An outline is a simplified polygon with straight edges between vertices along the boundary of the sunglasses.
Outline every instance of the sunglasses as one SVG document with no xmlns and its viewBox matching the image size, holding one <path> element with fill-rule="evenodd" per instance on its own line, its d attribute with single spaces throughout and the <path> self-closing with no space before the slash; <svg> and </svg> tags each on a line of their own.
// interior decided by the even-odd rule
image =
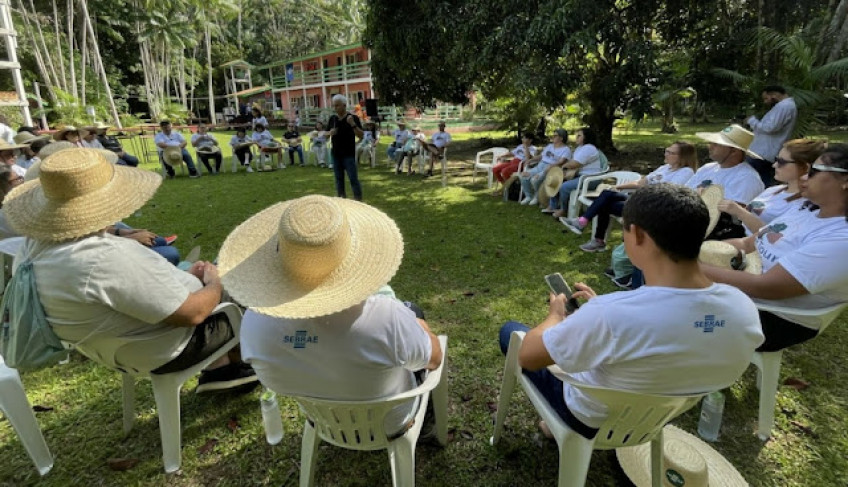
<svg viewBox="0 0 848 487">
<path fill-rule="evenodd" d="M 828 166 L 821 164 L 814 164 L 808 172 L 808 179 L 813 177 L 820 172 L 832 172 L 848 174 L 848 169 L 838 167 Z"/>
<path fill-rule="evenodd" d="M 775 162 L 776 164 L 781 167 L 786 165 L 787 164 L 794 163 L 795 161 L 784 159 L 780 157 L 776 157 Z"/>
</svg>

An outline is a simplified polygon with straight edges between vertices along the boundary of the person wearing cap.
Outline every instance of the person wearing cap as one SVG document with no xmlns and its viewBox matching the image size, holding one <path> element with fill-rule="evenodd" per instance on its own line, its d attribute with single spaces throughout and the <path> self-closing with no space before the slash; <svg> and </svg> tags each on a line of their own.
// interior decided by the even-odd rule
<svg viewBox="0 0 848 487">
<path fill-rule="evenodd" d="M 763 102 L 770 110 L 760 119 L 754 116 L 749 117 L 746 122 L 753 132 L 754 136 L 749 148 L 757 156 L 747 155 L 746 160 L 759 174 L 766 188 L 774 184 L 774 171 L 772 166 L 782 146 L 791 136 L 796 124 L 798 112 L 794 99 L 788 95 L 786 89 L 779 85 L 767 85 L 761 92 Z"/>
<path fill-rule="evenodd" d="M 390 160 L 397 161 L 397 154 L 404 146 L 407 140 L 412 135 L 406 128 L 406 124 L 404 120 L 397 120 L 397 129 L 392 132 L 394 140 L 389 146 L 387 150 L 387 155 Z"/>
<path fill-rule="evenodd" d="M 97 135 L 99 141 L 103 148 L 116 153 L 119 159 L 118 164 L 134 167 L 138 166 L 139 162 L 138 158 L 124 151 L 121 143 L 114 135 L 108 135 L 109 126 L 104 124 L 101 122 L 97 122 L 93 128 Z"/>
<path fill-rule="evenodd" d="M 192 145 L 195 149 L 198 157 L 207 169 L 210 174 L 216 174 L 220 172 L 220 168 L 223 160 L 219 145 L 215 137 L 208 133 L 208 126 L 204 123 L 200 123 L 197 128 L 197 133 L 193 134 L 190 140 Z M 215 163 L 214 169 L 209 162 L 209 158 L 214 159 Z"/>
<path fill-rule="evenodd" d="M 269 157 L 273 158 L 276 154 L 278 169 L 285 169 L 286 167 L 283 161 L 283 147 L 273 136 L 267 126 L 260 123 L 256 123 L 251 138 L 254 143 L 258 146 L 261 153 L 271 154 Z M 266 167 L 262 169 L 268 169 Z"/>
<path fill-rule="evenodd" d="M 360 202 L 317 194 L 275 204 L 256 214 L 237 227 L 226 239 L 219 253 L 219 268 L 225 288 L 238 302 L 248 307 L 242 322 L 241 341 L 243 359 L 252 365 L 263 384 L 279 394 L 346 400 L 371 400 L 410 390 L 417 386 L 415 371 L 438 368 L 443 354 L 439 343 L 417 306 L 408 306 L 389 295 L 378 293 L 397 271 L 403 256 L 403 238 L 395 222 L 382 211 Z M 387 431 L 401 431 L 415 413 L 416 404 L 405 403 L 393 409 L 387 418 Z"/>
<path fill-rule="evenodd" d="M 172 129 L 172 125 L 170 121 L 164 120 L 160 122 L 160 132 L 155 135 L 154 142 L 157 147 L 160 160 L 169 178 L 174 178 L 176 174 L 172 166 L 164 162 L 164 150 L 168 147 L 179 147 L 183 161 L 189 169 L 189 178 L 194 178 L 201 177 L 195 166 L 192 158 L 186 149 L 187 142 L 183 135 Z"/>
<path fill-rule="evenodd" d="M 212 263 L 198 261 L 186 272 L 171 265 L 147 247 L 105 231 L 107 227 L 138 210 L 154 195 L 162 180 L 156 173 L 113 164 L 99 150 L 74 148 L 55 153 L 41 161 L 39 177 L 14 188 L 4 200 L 3 211 L 11 227 L 26 238 L 15 260 L 15 267 L 24 260 L 32 261 L 38 296 L 53 332 L 88 357 L 116 369 L 161 374 L 183 370 L 204 359 L 233 337 L 234 331 L 224 317 L 210 314 L 222 299 L 222 288 L 217 269 Z M 199 379 L 197 393 L 257 384 L 255 374 L 232 354 L 212 363 Z"/>
<path fill-rule="evenodd" d="M 535 164 L 535 166 L 529 169 L 525 169 L 520 175 L 520 180 L 525 197 L 519 204 L 526 205 L 528 204 L 533 205 L 538 203 L 538 199 L 536 195 L 539 187 L 545 179 L 545 175 L 548 169 L 554 165 L 560 165 L 571 158 L 572 154 L 570 149 L 567 144 L 568 132 L 564 129 L 560 128 L 555 130 L 552 138 L 552 142 L 545 147 L 541 153 L 529 159 L 525 167 Z"/>
<path fill-rule="evenodd" d="M 829 144 L 800 182 L 801 195 L 816 206 L 793 209 L 784 212 L 754 234 L 742 239 L 726 240 L 742 253 L 756 253 L 762 263 L 762 272 L 754 275 L 736 270 L 729 270 L 703 265 L 705 274 L 711 279 L 735 286 L 758 302 L 800 309 L 817 309 L 848 301 L 848 223 L 848 144 Z M 825 324 L 820 317 L 793 313 L 774 313 L 762 311 L 760 315 L 766 340 L 759 351 L 776 351 L 812 339 Z"/>
<path fill-rule="evenodd" d="M 363 137 L 362 125 L 359 117 L 349 112 L 347 97 L 341 94 L 332 96 L 332 101 L 334 113 L 328 120 L 328 128 L 332 143 L 331 155 L 332 155 L 335 186 L 337 197 L 346 198 L 345 179 L 346 173 L 355 200 L 362 201 L 362 191 L 360 182 L 358 178 L 358 169 L 356 161 L 356 140 Z"/>
<path fill-rule="evenodd" d="M 734 287 L 710 281 L 699 268 L 698 259 L 702 242 L 710 221 L 709 211 L 697 192 L 683 186 L 661 183 L 640 188 L 628 199 L 623 212 L 623 237 L 626 249 L 634 264 L 643 270 L 647 284 L 636 290 L 598 296 L 587 284 L 575 283 L 574 297 L 588 301 L 572 313 L 566 313 L 566 296 L 550 294 L 548 317 L 532 330 L 521 323 L 508 322 L 501 328 L 499 338 L 501 350 L 506 354 L 512 331 L 527 332 L 518 356 L 526 377 L 530 379 L 570 428 L 588 439 L 592 439 L 605 418 L 605 406 L 551 374 L 547 366 L 555 364 L 579 382 L 600 387 L 655 394 L 684 394 L 703 393 L 730 387 L 747 368 L 754 350 L 763 340 L 756 308 L 750 298 Z"/>
<path fill-rule="evenodd" d="M 423 147 L 430 153 L 430 165 L 429 170 L 426 176 L 432 176 L 433 174 L 434 160 L 442 157 L 446 148 L 452 141 L 451 135 L 445 131 L 446 125 L 445 121 L 440 121 L 438 125 L 438 130 L 431 137 L 431 142 L 423 142 Z"/>
<path fill-rule="evenodd" d="M 686 182 L 686 186 L 696 189 L 714 184 L 722 186 L 726 198 L 745 206 L 765 189 L 759 175 L 745 160 L 746 153 L 756 155 L 748 149 L 753 139 L 753 133 L 735 124 L 727 127 L 718 133 L 696 132 L 697 137 L 708 142 L 709 157 L 713 162 L 705 164 Z M 723 239 L 745 236 L 745 228 L 726 213 L 722 213 L 720 221 L 708 239 Z"/>
</svg>

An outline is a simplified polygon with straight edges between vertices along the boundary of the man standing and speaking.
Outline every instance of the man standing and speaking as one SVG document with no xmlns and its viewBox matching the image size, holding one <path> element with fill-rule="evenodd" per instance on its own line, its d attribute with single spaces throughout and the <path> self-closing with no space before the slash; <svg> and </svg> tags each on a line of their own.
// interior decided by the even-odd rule
<svg viewBox="0 0 848 487">
<path fill-rule="evenodd" d="M 797 109 L 794 99 L 788 95 L 784 87 L 777 85 L 769 85 L 762 90 L 762 100 L 769 110 L 760 120 L 751 115 L 746 122 L 755 135 L 749 149 L 762 157 L 754 158 L 749 155 L 746 160 L 759 174 L 766 188 L 774 184 L 774 171 L 772 165 L 783 144 L 790 139 L 796 123 L 797 115 Z"/>
<path fill-rule="evenodd" d="M 332 154 L 334 161 L 333 166 L 337 196 L 346 198 L 344 175 L 346 171 L 348 176 L 355 200 L 362 201 L 362 191 L 358 177 L 355 157 L 356 143 L 356 137 L 361 139 L 364 133 L 359 118 L 347 111 L 347 98 L 340 94 L 331 97 L 335 114 L 331 116 L 328 122 L 329 133 L 332 141 Z"/>
</svg>

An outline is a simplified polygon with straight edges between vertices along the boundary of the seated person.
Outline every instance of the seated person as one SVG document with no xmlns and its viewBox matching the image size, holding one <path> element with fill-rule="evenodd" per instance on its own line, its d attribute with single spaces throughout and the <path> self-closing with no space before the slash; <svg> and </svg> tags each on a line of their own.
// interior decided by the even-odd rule
<svg viewBox="0 0 848 487">
<path fill-rule="evenodd" d="M 314 126 L 314 130 L 309 133 L 310 141 L 310 152 L 316 157 L 316 164 L 320 167 L 327 167 L 327 160 L 329 153 L 327 145 L 329 138 L 329 132 L 324 130 L 323 122 L 317 121 Z"/>
<path fill-rule="evenodd" d="M 690 179 L 697 167 L 697 154 L 694 146 L 686 142 L 679 141 L 674 143 L 665 150 L 665 164 L 661 166 L 646 176 L 637 181 L 616 186 L 610 190 L 603 190 L 589 208 L 579 218 L 572 218 L 560 217 L 560 221 L 570 230 L 575 233 L 580 234 L 593 218 L 598 217 L 598 222 L 594 238 L 585 244 L 581 245 L 580 249 L 589 252 L 602 251 L 606 249 L 605 239 L 611 215 L 620 216 L 629 194 L 620 191 L 637 189 L 649 184 L 654 184 L 662 182 L 683 185 Z"/>
<path fill-rule="evenodd" d="M 240 127 L 236 130 L 236 134 L 231 138 L 230 143 L 234 155 L 241 164 L 246 167 L 246 172 L 253 172 L 250 166 L 253 156 L 251 148 L 254 144 L 253 140 L 247 137 L 245 128 Z"/>
<path fill-rule="evenodd" d="M 51 138 L 48 136 L 37 136 L 27 131 L 17 133 L 14 137 L 14 145 L 25 145 L 21 148 L 17 159 L 16 164 L 22 168 L 27 169 L 38 160 L 37 155 L 37 151 L 33 149 L 33 145 L 37 143 L 39 149 L 45 146 Z"/>
<path fill-rule="evenodd" d="M 170 263 L 175 266 L 179 265 L 180 261 L 180 252 L 172 245 L 177 239 L 177 235 L 172 235 L 164 237 L 144 229 L 136 229 L 129 226 L 122 222 L 118 222 L 111 226 L 106 227 L 105 232 L 131 239 L 149 248 L 164 258 Z"/>
<path fill-rule="evenodd" d="M 196 178 L 200 176 L 188 151 L 186 150 L 187 142 L 183 136 L 178 132 L 173 130 L 170 121 L 164 120 L 159 123 L 161 131 L 154 136 L 154 143 L 156 144 L 158 153 L 161 163 L 165 169 L 169 178 L 175 178 L 175 173 L 174 168 L 170 165 L 165 163 L 163 157 L 165 147 L 179 147 L 183 161 L 189 169 L 189 178 Z"/>
<path fill-rule="evenodd" d="M 80 130 L 75 127 L 76 126 L 66 125 L 61 129 L 57 130 L 53 135 L 53 139 L 56 141 L 67 141 L 71 143 L 80 148 L 84 147 L 81 140 Z"/>
<path fill-rule="evenodd" d="M 294 166 L 294 154 L 297 153 L 301 167 L 305 167 L 304 158 L 304 154 L 302 146 L 302 138 L 294 121 L 288 123 L 287 130 L 283 136 L 283 140 L 288 146 L 287 150 L 290 163 L 290 165 Z"/>
<path fill-rule="evenodd" d="M 112 135 L 107 135 L 108 130 L 110 127 L 100 122 L 97 122 L 94 127 L 99 141 L 103 148 L 111 151 L 117 154 L 119 159 L 118 164 L 134 167 L 138 166 L 139 162 L 138 158 L 124 151 L 121 143 L 118 138 Z"/>
<path fill-rule="evenodd" d="M 763 340 L 756 308 L 749 298 L 733 287 L 712 282 L 701 272 L 697 258 L 710 217 L 705 204 L 694 190 L 672 184 L 657 184 L 638 189 L 627 202 L 623 211 L 625 245 L 635 265 L 643 269 L 647 283 L 639 290 L 598 296 L 586 284 L 576 283 L 574 296 L 589 301 L 571 314 L 566 313 L 566 296 L 551 294 L 548 317 L 533 330 L 517 322 L 509 322 L 500 329 L 501 352 L 506 353 L 511 331 L 527 331 L 519 354 L 519 363 L 524 373 L 535 385 L 570 428 L 588 439 L 593 438 L 605 418 L 604 406 L 553 375 L 546 367 L 555 364 L 584 384 L 651 394 L 697 394 L 730 387 L 748 367 L 753 351 Z"/>
<path fill-rule="evenodd" d="M 253 366 L 262 384 L 280 394 L 344 400 L 372 400 L 413 389 L 417 384 L 414 371 L 438 368 L 442 357 L 440 344 L 419 311 L 389 296 L 374 293 L 390 280 L 400 265 L 403 253 L 403 237 L 391 218 L 376 208 L 351 200 L 313 195 L 275 204 L 250 218 L 228 236 L 218 256 L 223 283 L 235 299 L 249 308 L 242 321 L 241 340 L 244 359 Z M 398 405 L 387 417 L 387 432 L 401 431 L 415 413 L 416 405 L 411 402 Z M 385 252 L 369 252 L 374 245 L 379 245 Z M 349 241 L 359 241 L 360 245 L 350 245 Z M 315 220 L 316 213 L 326 218 Z"/>
<path fill-rule="evenodd" d="M 756 252 L 762 262 L 762 274 L 754 275 L 743 271 L 722 269 L 702 264 L 703 271 L 712 280 L 729 284 L 736 287 L 758 302 L 802 309 L 815 309 L 848 302 L 848 224 L 848 144 L 830 144 L 812 166 L 808 174 L 801 182 L 801 195 L 818 207 L 814 211 L 790 209 L 775 218 L 756 233 L 745 238 L 727 240 L 743 253 Z M 760 315 L 765 341 L 758 351 L 777 351 L 815 337 L 821 327 L 827 325 L 817 317 L 785 313 L 777 314 L 761 311 Z"/>
<path fill-rule="evenodd" d="M 407 140 L 411 135 L 409 131 L 407 131 L 405 121 L 399 119 L 397 123 L 398 128 L 392 132 L 394 140 L 389 146 L 387 150 L 387 155 L 390 160 L 397 161 L 397 153 L 402 150 Z"/>
<path fill-rule="evenodd" d="M 254 127 L 254 131 L 252 135 L 252 141 L 256 143 L 262 154 L 270 154 L 269 157 L 273 158 L 276 154 L 278 169 L 285 169 L 285 166 L 283 162 L 283 147 L 273 136 L 266 126 L 258 122 Z"/>
<path fill-rule="evenodd" d="M 492 167 L 493 176 L 497 181 L 503 184 L 518 170 L 521 162 L 528 158 L 534 157 L 537 151 L 535 146 L 533 146 L 533 136 L 532 132 L 526 130 L 522 132 L 521 143 L 511 151 L 499 157 L 496 164 Z"/>
<path fill-rule="evenodd" d="M 219 173 L 223 159 L 219 145 L 217 141 L 213 135 L 209 134 L 207 125 L 204 123 L 200 123 L 197 128 L 197 133 L 192 135 L 191 139 L 191 143 L 201 161 L 207 169 L 210 174 L 215 174 Z M 214 159 L 215 163 L 214 169 L 209 162 L 210 159 Z"/>
<path fill-rule="evenodd" d="M 578 186 L 580 181 L 579 176 L 586 176 L 599 174 L 603 172 L 607 163 L 603 154 L 595 145 L 597 137 L 594 130 L 587 127 L 578 130 L 576 134 L 576 146 L 573 156 L 567 160 L 557 164 L 562 167 L 563 171 L 573 171 L 574 175 L 562 183 L 557 198 L 551 198 L 548 204 L 547 212 L 553 213 L 558 218 L 567 214 L 571 194 Z"/>
<path fill-rule="evenodd" d="M 552 138 L 552 142 L 545 147 L 540 154 L 530 158 L 525 166 L 525 170 L 520 174 L 520 180 L 524 194 L 524 198 L 519 203 L 523 205 L 534 205 L 538 203 L 538 199 L 536 195 L 539 188 L 544 181 L 548 169 L 554 165 L 560 165 L 571 158 L 571 151 L 567 144 L 568 132 L 564 129 L 560 128 L 555 130 Z M 527 167 L 536 164 L 531 168 Z"/>
<path fill-rule="evenodd" d="M 19 176 L 24 176 L 27 170 L 17 164 L 18 160 L 16 153 L 29 147 L 25 144 L 15 144 L 11 145 L 6 143 L 5 140 L 0 139 L 0 162 L 8 166 Z"/>
<path fill-rule="evenodd" d="M 451 135 L 445 131 L 446 124 L 444 121 L 440 121 L 438 125 L 438 131 L 433 134 L 429 143 L 425 141 L 422 145 L 430 153 L 430 167 L 427 176 L 432 176 L 433 174 L 434 160 L 443 156 L 447 147 L 452 141 Z"/>
<path fill-rule="evenodd" d="M 4 239 L 19 236 L 19 234 L 9 226 L 2 209 L 2 202 L 5 197 L 11 190 L 24 182 L 24 178 L 13 171 L 10 166 L 4 165 L 0 165 L 0 239 Z"/>
<path fill-rule="evenodd" d="M 423 144 L 426 143 L 426 136 L 421 132 L 419 127 L 417 126 L 412 129 L 410 137 L 407 138 L 401 150 L 396 153 L 399 157 L 396 170 L 397 174 L 401 174 L 404 159 L 408 159 L 407 170 L 407 174 L 410 175 L 413 173 L 412 166 L 414 158 L 420 154 L 423 149 Z"/>
<path fill-rule="evenodd" d="M 362 157 L 367 156 L 370 163 L 370 157 L 371 151 L 376 145 L 379 139 L 379 135 L 374 122 L 369 121 L 366 124 L 362 139 L 356 146 L 355 158 L 357 165 Z"/>
<path fill-rule="evenodd" d="M 210 315 L 222 297 L 222 288 L 216 267 L 208 262 L 196 262 L 187 273 L 178 269 L 144 246 L 106 232 L 104 222 L 113 222 L 138 210 L 152 197 L 162 180 L 156 173 L 110 164 L 98 149 L 71 149 L 58 152 L 41 162 L 39 179 L 13 189 L 4 202 L 4 211 L 10 225 L 26 238 L 15 260 L 16 267 L 24 258 L 32 261 L 39 301 L 55 334 L 95 361 L 114 368 L 161 374 L 184 370 L 207 357 L 235 335 L 224 316 Z M 256 384 L 255 374 L 231 353 L 214 362 L 201 375 L 196 392 L 206 392 Z"/>
<path fill-rule="evenodd" d="M 95 128 L 93 127 L 86 127 L 80 130 L 81 143 L 84 148 L 103 149 L 105 148 L 102 145 L 96 135 Z"/>
</svg>

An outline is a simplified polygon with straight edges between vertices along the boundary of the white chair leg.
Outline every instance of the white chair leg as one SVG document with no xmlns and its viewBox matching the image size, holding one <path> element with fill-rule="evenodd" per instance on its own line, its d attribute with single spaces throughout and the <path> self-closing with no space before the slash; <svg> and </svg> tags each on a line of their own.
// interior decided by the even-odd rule
<svg viewBox="0 0 848 487">
<path fill-rule="evenodd" d="M 179 470 L 181 463 L 181 435 L 180 412 L 180 390 L 182 383 L 174 377 L 168 376 L 171 374 L 164 374 L 159 376 L 152 376 L 151 381 L 158 414 L 163 455 L 163 462 L 166 473 L 171 473 Z"/>
<path fill-rule="evenodd" d="M 593 450 L 594 441 L 590 441 L 573 431 L 568 431 L 559 446 L 559 487 L 583 487 L 585 484 Z"/>
<path fill-rule="evenodd" d="M 135 417 L 135 393 L 134 389 L 135 383 L 134 377 L 122 372 L 122 387 L 123 409 L 123 431 L 126 436 L 133 428 Z"/>
<path fill-rule="evenodd" d="M 510 342 L 505 361 L 502 383 L 498 401 L 493 435 L 490 440 L 490 444 L 494 445 L 499 441 L 502 431 L 509 404 L 517 381 L 517 374 L 521 372 L 517 369 L 517 360 L 519 337 L 514 334 L 510 337 Z"/>
<path fill-rule="evenodd" d="M 488 189 L 492 189 L 494 182 L 494 178 L 492 168 L 491 168 L 486 172 L 488 173 L 488 177 L 487 184 Z"/>
<path fill-rule="evenodd" d="M 759 405 L 759 415 L 757 436 L 763 441 L 769 440 L 774 421 L 776 402 L 776 398 L 780 373 L 780 368 L 782 355 L 782 351 L 775 352 L 758 352 L 761 362 L 761 381 Z"/>
<path fill-rule="evenodd" d="M 474 183 L 476 175 L 477 169 L 475 165 L 472 170 L 472 184 Z"/>
<path fill-rule="evenodd" d="M 651 479 L 652 487 L 662 487 L 663 483 L 663 433 L 661 429 L 658 434 L 651 442 Z"/>
<path fill-rule="evenodd" d="M 15 377 L 4 377 L 0 385 L 1 394 L 0 399 L 0 408 L 17 433 L 24 447 L 40 474 L 45 476 L 53 467 L 53 458 L 46 444 L 21 383 L 15 371 Z"/>
<path fill-rule="evenodd" d="M 441 162 L 442 180 L 442 186 L 445 187 L 447 186 L 447 174 L 446 165 L 447 163 L 446 158 L 442 157 L 440 161 Z M 492 177 L 490 172 L 490 178 Z"/>
<path fill-rule="evenodd" d="M 314 427 L 306 420 L 303 432 L 301 451 L 301 462 L 300 479 L 299 483 L 300 487 L 311 487 L 314 483 L 315 467 L 317 463 L 318 448 L 321 442 Z"/>
<path fill-rule="evenodd" d="M 237 171 L 239 161 L 237 156 L 234 154 L 231 158 L 231 172 L 236 173 Z"/>
<path fill-rule="evenodd" d="M 415 439 L 410 435 L 405 435 L 390 443 L 388 450 L 394 487 L 414 487 L 415 483 Z"/>
</svg>

